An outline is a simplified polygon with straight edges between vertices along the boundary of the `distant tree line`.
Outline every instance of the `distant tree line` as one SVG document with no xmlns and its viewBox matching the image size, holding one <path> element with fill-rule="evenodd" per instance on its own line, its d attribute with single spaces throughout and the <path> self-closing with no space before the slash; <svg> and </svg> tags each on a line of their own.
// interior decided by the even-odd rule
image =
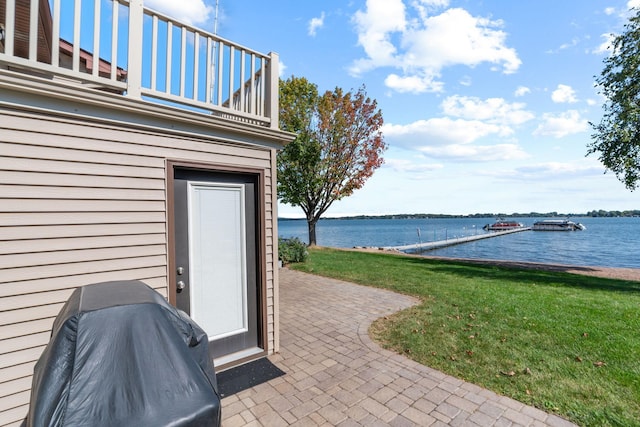
<svg viewBox="0 0 640 427">
<path fill-rule="evenodd" d="M 589 212 L 588 212 L 586 216 L 595 217 L 640 217 L 640 210 L 636 210 L 614 211 L 594 210 Z"/>
<path fill-rule="evenodd" d="M 640 217 L 640 210 L 611 211 L 599 210 L 594 210 L 586 213 L 563 213 L 553 212 L 541 213 L 537 212 L 504 214 L 506 213 L 478 213 L 466 215 L 430 214 L 425 213 L 413 214 L 398 214 L 376 215 L 364 215 L 326 218 L 324 219 L 341 220 L 368 219 L 411 219 L 466 218 L 498 218 L 521 217 Z"/>
</svg>

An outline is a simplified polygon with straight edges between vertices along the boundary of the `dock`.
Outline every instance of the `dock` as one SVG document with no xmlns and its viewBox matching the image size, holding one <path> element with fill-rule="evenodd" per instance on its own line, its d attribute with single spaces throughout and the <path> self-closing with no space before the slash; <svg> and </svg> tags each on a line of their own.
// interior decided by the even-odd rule
<svg viewBox="0 0 640 427">
<path fill-rule="evenodd" d="M 465 243 L 490 238 L 531 230 L 531 227 L 522 227 L 515 229 L 502 231 L 498 231 L 482 234 L 436 241 L 412 244 L 408 245 L 384 247 L 381 249 L 391 251 L 426 251 Z"/>
</svg>

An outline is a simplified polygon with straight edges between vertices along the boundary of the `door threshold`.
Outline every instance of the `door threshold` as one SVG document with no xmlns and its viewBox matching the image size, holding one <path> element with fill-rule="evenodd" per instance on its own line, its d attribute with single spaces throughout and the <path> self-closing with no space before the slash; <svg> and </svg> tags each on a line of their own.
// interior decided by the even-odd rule
<svg viewBox="0 0 640 427">
<path fill-rule="evenodd" d="M 264 349 L 257 347 L 250 348 L 240 351 L 216 358 L 213 360 L 215 369 L 218 370 L 222 370 L 236 366 L 240 365 L 249 361 L 253 360 L 259 355 L 267 355 Z"/>
</svg>

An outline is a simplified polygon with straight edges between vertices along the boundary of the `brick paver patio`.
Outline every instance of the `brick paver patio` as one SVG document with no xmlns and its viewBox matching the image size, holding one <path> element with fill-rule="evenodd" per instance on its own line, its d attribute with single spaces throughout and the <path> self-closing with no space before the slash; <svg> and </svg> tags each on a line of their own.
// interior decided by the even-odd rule
<svg viewBox="0 0 640 427">
<path fill-rule="evenodd" d="M 415 304 L 416 299 L 387 291 L 314 276 L 286 269 L 280 269 L 280 309 L 281 351 L 268 359 L 287 374 L 222 399 L 223 427 L 248 426 L 458 426 L 574 426 L 570 422 L 416 363 L 402 356 L 383 349 L 369 339 L 367 330 L 373 320 Z"/>
</svg>

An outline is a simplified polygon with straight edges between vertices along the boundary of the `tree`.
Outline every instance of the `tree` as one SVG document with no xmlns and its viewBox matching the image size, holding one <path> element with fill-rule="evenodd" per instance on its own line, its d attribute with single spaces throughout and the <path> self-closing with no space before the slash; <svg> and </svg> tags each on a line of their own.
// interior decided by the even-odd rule
<svg viewBox="0 0 640 427">
<path fill-rule="evenodd" d="M 310 245 L 316 245 L 316 224 L 320 218 L 334 202 L 348 196 L 363 186 L 366 181 L 383 162 L 382 154 L 386 148 L 380 129 L 383 123 L 382 113 L 377 107 L 377 102 L 368 97 L 363 86 L 356 93 L 346 92 L 339 88 L 319 96 L 317 86 L 304 78 L 292 77 L 285 81 L 280 80 L 280 129 L 298 134 L 296 139 L 287 145 L 278 155 L 278 197 L 285 203 L 301 207 L 307 219 Z"/>
<path fill-rule="evenodd" d="M 593 140 L 589 147 L 588 154 L 600 153 L 600 160 L 606 168 L 614 172 L 617 178 L 624 183 L 627 188 L 633 191 L 637 188 L 640 175 L 640 9 L 633 9 L 636 13 L 625 26 L 624 32 L 613 39 L 611 55 L 604 60 L 604 68 L 596 82 L 600 89 L 600 93 L 607 99 L 603 106 L 604 114 L 599 124 L 590 123 L 595 132 L 592 136 Z"/>
</svg>

